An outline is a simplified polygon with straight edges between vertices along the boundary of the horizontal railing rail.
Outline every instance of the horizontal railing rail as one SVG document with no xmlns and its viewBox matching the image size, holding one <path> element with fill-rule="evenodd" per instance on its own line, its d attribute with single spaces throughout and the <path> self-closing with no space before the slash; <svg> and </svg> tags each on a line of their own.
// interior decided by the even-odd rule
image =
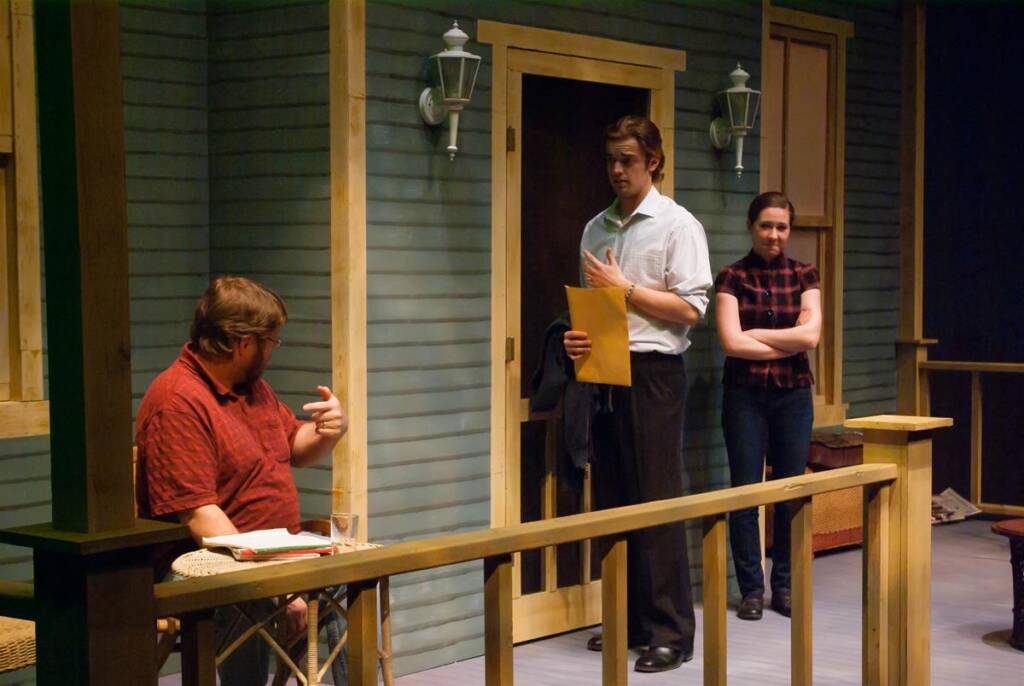
<svg viewBox="0 0 1024 686">
<path fill-rule="evenodd" d="M 919 368 L 927 370 L 940 371 L 956 371 L 994 373 L 1024 373 L 1024 363 L 1010 363 L 963 361 L 933 360 L 926 360 L 919 363 Z"/>
<path fill-rule="evenodd" d="M 970 458 L 970 475 L 969 500 L 986 514 L 1020 517 L 1024 515 L 1024 505 L 989 502 L 984 500 L 982 491 L 983 447 L 983 426 L 984 396 L 982 378 L 982 374 L 1024 374 L 1024 363 L 981 362 L 973 361 L 925 360 L 918 362 L 919 374 L 920 396 L 922 400 L 922 415 L 931 414 L 930 385 L 930 374 L 938 372 L 965 372 L 970 374 L 971 394 L 971 406 L 969 434 Z"/>
<path fill-rule="evenodd" d="M 849 467 L 710 492 L 493 529 L 486 529 L 405 542 L 368 550 L 218 575 L 157 584 L 154 590 L 159 616 L 174 615 L 247 601 L 416 571 L 603 536 L 613 535 L 674 522 L 726 514 L 731 511 L 797 499 L 834 491 L 894 480 L 897 470 L 893 465 L 876 464 Z"/>
</svg>

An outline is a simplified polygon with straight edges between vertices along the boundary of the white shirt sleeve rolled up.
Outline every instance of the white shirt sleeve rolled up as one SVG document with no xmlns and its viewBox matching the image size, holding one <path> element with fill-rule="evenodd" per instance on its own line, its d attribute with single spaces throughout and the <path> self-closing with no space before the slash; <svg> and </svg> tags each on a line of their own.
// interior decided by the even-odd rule
<svg viewBox="0 0 1024 686">
<path fill-rule="evenodd" d="M 604 261 L 607 250 L 611 249 L 625 277 L 640 286 L 675 293 L 704 316 L 709 301 L 707 293 L 712 284 L 707 241 L 702 225 L 692 214 L 653 188 L 630 217 L 619 218 L 617 202 L 587 223 L 581 243 L 581 253 L 585 249 Z M 634 308 L 628 308 L 630 351 L 678 354 L 689 348 L 688 326 L 649 317 Z"/>
</svg>

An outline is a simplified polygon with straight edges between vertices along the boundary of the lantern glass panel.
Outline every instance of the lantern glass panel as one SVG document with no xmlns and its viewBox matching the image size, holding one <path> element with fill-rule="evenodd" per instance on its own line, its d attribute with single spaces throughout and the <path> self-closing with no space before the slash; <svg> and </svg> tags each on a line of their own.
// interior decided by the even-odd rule
<svg viewBox="0 0 1024 686">
<path fill-rule="evenodd" d="M 443 90 L 445 99 L 459 98 L 461 89 L 461 66 L 462 60 L 442 57 L 438 60 L 440 68 Z"/>
<path fill-rule="evenodd" d="M 460 58 L 440 58 L 442 80 L 444 87 L 444 96 L 446 100 L 464 100 L 468 97 L 462 94 L 466 86 L 465 81 L 464 59 Z"/>
<path fill-rule="evenodd" d="M 479 58 L 470 58 L 465 60 L 465 73 L 463 86 L 466 91 L 463 97 L 468 101 L 472 96 L 478 71 L 481 61 Z"/>
<path fill-rule="evenodd" d="M 731 122 L 734 127 L 738 127 L 749 128 L 748 110 L 749 92 L 734 92 L 726 94 L 730 104 L 731 115 L 730 113 Z"/>
<path fill-rule="evenodd" d="M 752 129 L 759 113 L 760 99 L 760 92 L 755 91 L 750 94 L 748 127 Z"/>
<path fill-rule="evenodd" d="M 435 55 L 430 58 L 434 66 L 434 70 L 437 75 L 438 85 L 441 89 L 442 97 L 447 97 L 448 87 L 446 83 L 446 76 L 445 71 L 442 66 L 444 61 L 439 55 Z"/>
</svg>

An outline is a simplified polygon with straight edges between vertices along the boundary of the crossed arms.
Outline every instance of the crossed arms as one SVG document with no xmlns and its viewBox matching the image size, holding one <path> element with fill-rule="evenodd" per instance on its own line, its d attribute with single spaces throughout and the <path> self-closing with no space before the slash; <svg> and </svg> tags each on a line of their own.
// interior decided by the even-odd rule
<svg viewBox="0 0 1024 686">
<path fill-rule="evenodd" d="M 801 310 L 795 326 L 782 329 L 741 329 L 738 300 L 733 294 L 719 293 L 716 297 L 716 319 L 719 338 L 727 355 L 748 360 L 771 360 L 785 358 L 815 348 L 819 341 L 822 319 L 820 289 L 805 290 L 801 295 Z"/>
</svg>

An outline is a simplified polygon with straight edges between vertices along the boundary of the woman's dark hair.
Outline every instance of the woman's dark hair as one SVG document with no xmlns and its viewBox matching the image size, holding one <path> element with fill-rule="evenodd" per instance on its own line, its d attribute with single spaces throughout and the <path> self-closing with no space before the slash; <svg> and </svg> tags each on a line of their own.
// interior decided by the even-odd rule
<svg viewBox="0 0 1024 686">
<path fill-rule="evenodd" d="M 259 339 L 269 336 L 287 321 L 287 313 L 284 303 L 276 293 L 263 285 L 243 277 L 221 276 L 212 282 L 197 304 L 190 334 L 193 351 L 216 357 L 230 355 L 233 347 L 238 340 L 246 336 L 252 336 Z"/>
<path fill-rule="evenodd" d="M 769 191 L 760 194 L 754 198 L 749 207 L 747 216 L 748 220 L 748 228 L 752 227 L 763 210 L 769 208 L 779 208 L 788 210 L 790 216 L 789 223 L 791 227 L 796 221 L 795 209 L 793 205 L 786 195 L 780 192 L 774 191 Z"/>
<path fill-rule="evenodd" d="M 645 161 L 655 156 L 659 161 L 658 165 L 652 173 L 652 179 L 655 183 L 662 178 L 665 158 L 660 131 L 656 125 L 647 118 L 633 115 L 628 115 L 621 118 L 614 124 L 605 129 L 605 142 L 618 142 L 631 138 L 636 138 L 645 155 Z"/>
</svg>

